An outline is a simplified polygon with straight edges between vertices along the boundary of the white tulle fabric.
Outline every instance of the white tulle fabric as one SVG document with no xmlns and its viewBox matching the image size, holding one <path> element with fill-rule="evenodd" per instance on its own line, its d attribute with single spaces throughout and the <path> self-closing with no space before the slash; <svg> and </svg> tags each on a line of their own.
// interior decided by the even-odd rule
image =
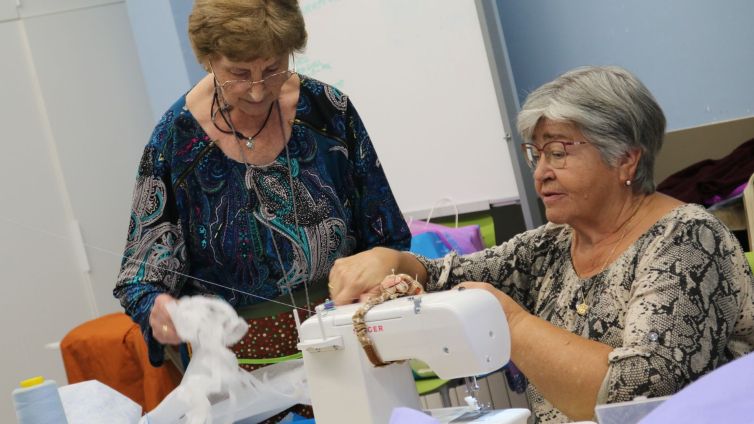
<svg viewBox="0 0 754 424">
<path fill-rule="evenodd" d="M 264 367 L 250 373 L 240 368 L 235 355 L 228 347 L 239 341 L 248 330 L 248 326 L 228 303 L 220 299 L 197 296 L 183 298 L 167 307 L 178 334 L 182 340 L 190 343 L 192 347 L 192 357 L 180 385 L 166 397 L 160 405 L 141 419 L 140 424 L 204 424 L 255 423 L 270 417 L 296 404 L 311 404 L 302 360 L 292 360 Z"/>
</svg>

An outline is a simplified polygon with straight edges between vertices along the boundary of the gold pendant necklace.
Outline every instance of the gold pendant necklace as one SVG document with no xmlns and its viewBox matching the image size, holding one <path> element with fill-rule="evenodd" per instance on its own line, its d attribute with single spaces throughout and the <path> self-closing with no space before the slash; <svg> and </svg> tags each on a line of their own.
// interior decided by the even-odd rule
<svg viewBox="0 0 754 424">
<path fill-rule="evenodd" d="M 617 242 L 613 246 L 609 254 L 603 264 L 599 272 L 594 275 L 599 275 L 604 271 L 615 253 L 618 246 L 619 246 L 626 236 L 630 227 L 630 223 L 637 214 L 643 203 L 646 198 L 646 196 L 641 199 L 641 200 L 629 218 L 622 224 L 623 230 L 621 236 Z M 586 296 L 584 290 L 584 284 L 582 284 L 579 289 L 579 295 L 580 301 L 576 306 L 576 313 L 581 316 L 585 316 L 591 307 L 586 302 Z"/>
<path fill-rule="evenodd" d="M 580 316 L 584 316 L 588 311 L 589 307 L 582 299 L 582 303 L 579 303 L 576 307 L 576 311 Z"/>
</svg>

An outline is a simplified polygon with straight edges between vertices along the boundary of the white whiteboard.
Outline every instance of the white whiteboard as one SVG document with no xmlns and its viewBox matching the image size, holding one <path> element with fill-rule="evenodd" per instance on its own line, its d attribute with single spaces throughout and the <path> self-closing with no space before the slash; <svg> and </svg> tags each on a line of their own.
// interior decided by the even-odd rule
<svg viewBox="0 0 754 424">
<path fill-rule="evenodd" d="M 364 122 L 383 165 L 394 194 L 404 214 L 420 217 L 443 199 L 452 199 L 462 212 L 486 209 L 490 201 L 519 198 L 506 142 L 503 124 L 474 0 L 302 0 L 300 4 L 305 17 L 309 39 L 305 55 L 296 57 L 296 67 L 299 72 L 336 86 L 350 96 Z"/>
</svg>

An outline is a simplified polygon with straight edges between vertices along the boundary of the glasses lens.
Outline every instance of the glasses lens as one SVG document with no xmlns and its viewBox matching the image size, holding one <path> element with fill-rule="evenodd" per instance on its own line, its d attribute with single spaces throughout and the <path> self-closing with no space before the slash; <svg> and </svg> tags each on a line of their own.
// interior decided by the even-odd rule
<svg viewBox="0 0 754 424">
<path fill-rule="evenodd" d="M 561 142 L 555 141 L 548 144 L 545 149 L 545 153 L 548 157 L 548 161 L 551 166 L 558 169 L 561 169 L 565 167 L 566 158 L 567 154 L 565 149 L 565 145 Z"/>
<path fill-rule="evenodd" d="M 292 71 L 287 70 L 285 71 L 273 74 L 259 81 L 243 80 L 233 80 L 227 81 L 222 85 L 223 89 L 231 91 L 247 91 L 252 89 L 253 85 L 258 84 L 263 86 L 268 89 L 276 89 L 283 85 L 286 80 L 292 75 Z"/>
<path fill-rule="evenodd" d="M 524 145 L 524 150 L 525 158 L 527 162 L 531 169 L 535 169 L 536 168 L 540 158 L 540 154 L 536 147 L 532 145 Z"/>
<path fill-rule="evenodd" d="M 230 80 L 222 84 L 222 88 L 229 91 L 241 91 L 250 89 L 251 85 L 251 81 L 247 80 Z"/>
<path fill-rule="evenodd" d="M 274 89 L 282 86 L 285 81 L 290 77 L 291 73 L 290 71 L 285 71 L 271 75 L 263 80 L 266 87 Z"/>
</svg>

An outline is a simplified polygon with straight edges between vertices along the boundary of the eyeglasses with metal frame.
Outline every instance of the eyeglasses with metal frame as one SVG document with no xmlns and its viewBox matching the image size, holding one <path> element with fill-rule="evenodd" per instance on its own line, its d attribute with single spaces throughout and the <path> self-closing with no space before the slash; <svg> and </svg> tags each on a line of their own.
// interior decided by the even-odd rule
<svg viewBox="0 0 754 424">
<path fill-rule="evenodd" d="M 245 91 L 251 91 L 255 83 L 256 84 L 260 84 L 269 90 L 277 89 L 285 83 L 296 71 L 290 69 L 274 73 L 266 77 L 259 80 L 230 80 L 220 83 L 210 61 L 210 69 L 221 88 L 224 90 L 236 92 Z"/>
<path fill-rule="evenodd" d="M 544 144 L 541 148 L 534 144 L 530 143 L 522 143 L 521 147 L 527 163 L 532 170 L 535 170 L 542 156 L 544 156 L 546 162 L 555 169 L 562 169 L 566 167 L 566 159 L 568 155 L 566 147 L 576 145 L 587 144 L 590 142 L 584 141 L 553 140 Z"/>
</svg>

